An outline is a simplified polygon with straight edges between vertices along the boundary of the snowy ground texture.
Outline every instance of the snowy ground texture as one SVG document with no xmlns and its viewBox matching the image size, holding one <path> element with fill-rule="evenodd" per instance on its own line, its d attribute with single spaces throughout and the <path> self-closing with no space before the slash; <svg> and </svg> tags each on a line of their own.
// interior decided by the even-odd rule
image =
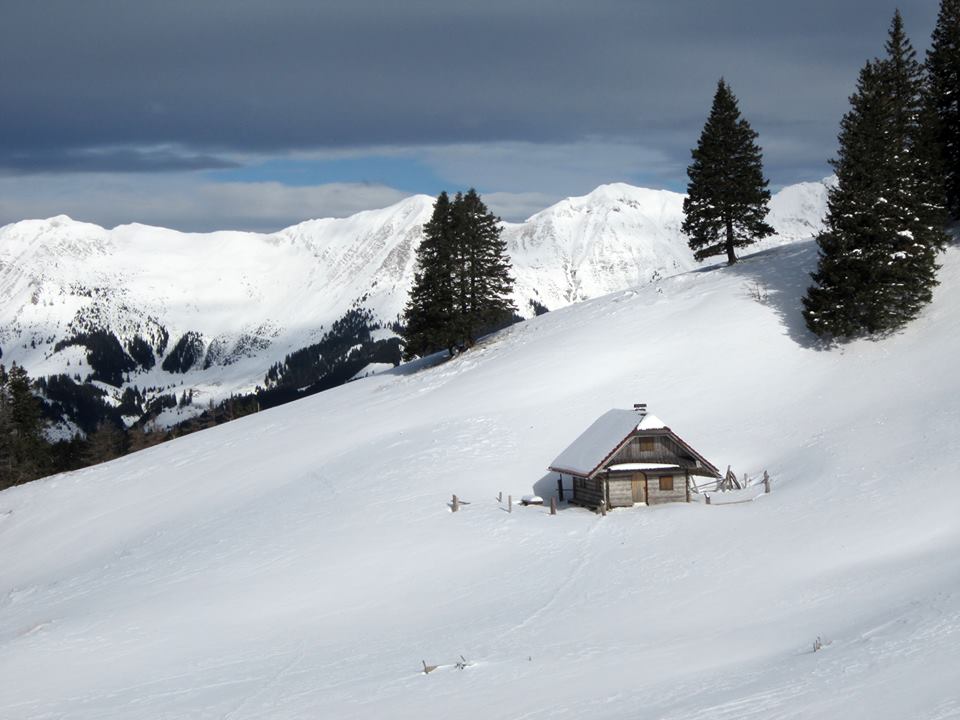
<svg viewBox="0 0 960 720">
<path fill-rule="evenodd" d="M 807 242 L 762 251 L 733 268 L 710 268 L 574 305 L 509 329 L 465 355 L 434 367 L 404 367 L 99 466 L 0 493 L 0 718 L 17 719 L 302 718 L 658 718 L 674 720 L 742 718 L 942 719 L 960 717 L 960 373 L 960 248 L 947 251 L 934 304 L 901 335 L 824 352 L 806 334 L 797 308 L 817 251 Z M 641 401 L 716 465 L 773 477 L 773 492 L 752 502 L 727 505 L 681 504 L 613 511 L 606 518 L 566 506 L 553 518 L 546 507 L 504 509 L 496 495 L 550 494 L 545 465 L 602 412 Z M 447 505 L 453 492 L 471 503 L 454 515 Z M 462 653 L 472 664 L 462 671 L 452 666 Z M 420 672 L 422 660 L 440 667 L 428 676 Z"/>
</svg>

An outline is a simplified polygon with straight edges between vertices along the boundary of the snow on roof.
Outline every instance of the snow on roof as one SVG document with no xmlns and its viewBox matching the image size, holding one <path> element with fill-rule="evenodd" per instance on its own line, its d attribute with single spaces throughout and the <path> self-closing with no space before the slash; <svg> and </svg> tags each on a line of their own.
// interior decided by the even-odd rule
<svg viewBox="0 0 960 720">
<path fill-rule="evenodd" d="M 637 428 L 639 430 L 663 429 L 667 427 L 659 418 L 651 414 L 647 414 L 642 419 Z"/>
<path fill-rule="evenodd" d="M 674 464 L 652 463 L 622 463 L 618 464 L 610 465 L 608 469 L 612 471 L 641 471 L 650 470 L 677 469 L 681 466 Z"/>
<path fill-rule="evenodd" d="M 586 476 L 593 472 L 619 444 L 637 429 L 652 429 L 664 427 L 663 423 L 655 417 L 636 410 L 612 409 L 600 417 L 552 462 L 550 469 L 582 476 Z M 648 417 L 652 420 L 649 428 L 644 424 Z"/>
</svg>

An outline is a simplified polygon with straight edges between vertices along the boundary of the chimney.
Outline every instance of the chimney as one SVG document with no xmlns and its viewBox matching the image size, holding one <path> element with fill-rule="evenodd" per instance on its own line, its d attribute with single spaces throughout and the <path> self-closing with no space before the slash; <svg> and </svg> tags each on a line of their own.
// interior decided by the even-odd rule
<svg viewBox="0 0 960 720">
<path fill-rule="evenodd" d="M 635 411 L 641 414 L 645 415 L 647 411 L 647 407 L 646 403 L 635 403 L 633 407 Z"/>
</svg>

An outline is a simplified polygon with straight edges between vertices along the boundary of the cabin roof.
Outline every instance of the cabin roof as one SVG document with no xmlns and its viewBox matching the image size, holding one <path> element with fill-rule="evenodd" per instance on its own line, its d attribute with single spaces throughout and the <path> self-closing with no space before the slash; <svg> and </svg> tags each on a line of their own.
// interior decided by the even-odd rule
<svg viewBox="0 0 960 720">
<path fill-rule="evenodd" d="M 654 416 L 639 410 L 612 409 L 600 417 L 554 460 L 550 466 L 550 470 L 586 477 L 599 467 L 628 437 L 638 430 L 666 429 L 664 423 Z"/>
<path fill-rule="evenodd" d="M 658 418 L 642 409 L 627 410 L 623 409 L 611 409 L 592 424 L 550 464 L 549 470 L 588 478 L 600 469 L 624 444 L 634 433 L 647 434 L 668 434 L 703 465 L 702 473 L 719 477 L 719 470 L 678 436 Z M 640 465 L 647 465 L 646 470 L 666 469 L 666 465 L 634 463 L 630 469 L 641 470 Z M 625 471 L 628 466 L 621 464 L 610 468 Z"/>
</svg>

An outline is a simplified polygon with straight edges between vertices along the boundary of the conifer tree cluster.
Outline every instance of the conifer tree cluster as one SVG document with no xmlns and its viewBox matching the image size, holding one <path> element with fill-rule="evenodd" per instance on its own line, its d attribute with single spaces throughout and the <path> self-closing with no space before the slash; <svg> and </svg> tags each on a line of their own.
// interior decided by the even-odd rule
<svg viewBox="0 0 960 720">
<path fill-rule="evenodd" d="M 89 415 L 95 422 L 95 426 L 86 428 L 86 438 L 79 431 L 71 439 L 51 441 L 45 435 L 48 418 L 62 416 L 64 395 L 56 393 L 58 376 L 33 381 L 23 367 L 15 364 L 8 370 L 0 363 L 0 490 L 51 474 L 68 471 L 107 461 L 147 447 L 255 412 L 259 409 L 259 395 L 232 396 L 215 407 L 212 402 L 205 412 L 167 430 L 158 429 L 150 418 L 127 429 L 120 420 L 119 413 L 107 413 L 101 416 Z M 149 404 L 148 417 L 178 405 L 176 395 L 159 395 Z M 89 397 L 82 395 L 72 397 L 90 410 L 93 404 Z M 188 391 L 183 397 L 189 400 L 192 396 Z M 53 399 L 51 395 L 60 397 L 61 401 Z"/>
<path fill-rule="evenodd" d="M 937 22 L 927 56 L 930 108 L 936 124 L 934 130 L 940 153 L 939 158 L 941 170 L 944 177 L 946 207 L 952 221 L 960 221 L 960 0 L 942 0 Z"/>
<path fill-rule="evenodd" d="M 725 254 L 730 265 L 737 262 L 736 249 L 747 246 L 774 233 L 773 228 L 765 222 L 770 194 L 767 181 L 763 175 L 761 150 L 756 143 L 757 134 L 740 114 L 737 100 L 727 83 L 721 77 L 713 101 L 713 105 L 696 148 L 692 152 L 693 162 L 688 169 L 689 182 L 687 195 L 683 205 L 684 219 L 681 230 L 688 236 L 688 243 L 698 261 L 712 256 Z"/>
<path fill-rule="evenodd" d="M 500 220 L 489 211 L 475 190 L 459 193 L 451 200 L 445 191 L 437 197 L 430 221 L 424 227 L 424 237 L 417 251 L 417 270 L 404 315 L 404 354 L 407 359 L 446 349 L 451 353 L 471 347 L 483 332 L 491 330 L 511 318 L 515 310 L 509 297 L 513 281 L 505 242 L 501 237 Z"/>
<path fill-rule="evenodd" d="M 815 282 L 803 300 L 805 320 L 810 330 L 822 338 L 840 339 L 893 331 L 915 317 L 931 299 L 936 280 L 936 253 L 945 246 L 943 195 L 943 178 L 922 67 L 904 31 L 902 19 L 897 11 L 891 25 L 884 58 L 868 62 L 861 71 L 850 109 L 841 122 L 838 157 L 832 161 L 839 183 L 830 191 L 824 231 L 816 238 L 820 250 L 818 268 L 812 275 Z"/>
<path fill-rule="evenodd" d="M 42 434 L 41 403 L 32 393 L 29 377 L 23 368 L 15 364 L 8 371 L 0 364 L 0 489 L 31 480 L 42 475 L 47 463 L 47 445 Z"/>
</svg>

